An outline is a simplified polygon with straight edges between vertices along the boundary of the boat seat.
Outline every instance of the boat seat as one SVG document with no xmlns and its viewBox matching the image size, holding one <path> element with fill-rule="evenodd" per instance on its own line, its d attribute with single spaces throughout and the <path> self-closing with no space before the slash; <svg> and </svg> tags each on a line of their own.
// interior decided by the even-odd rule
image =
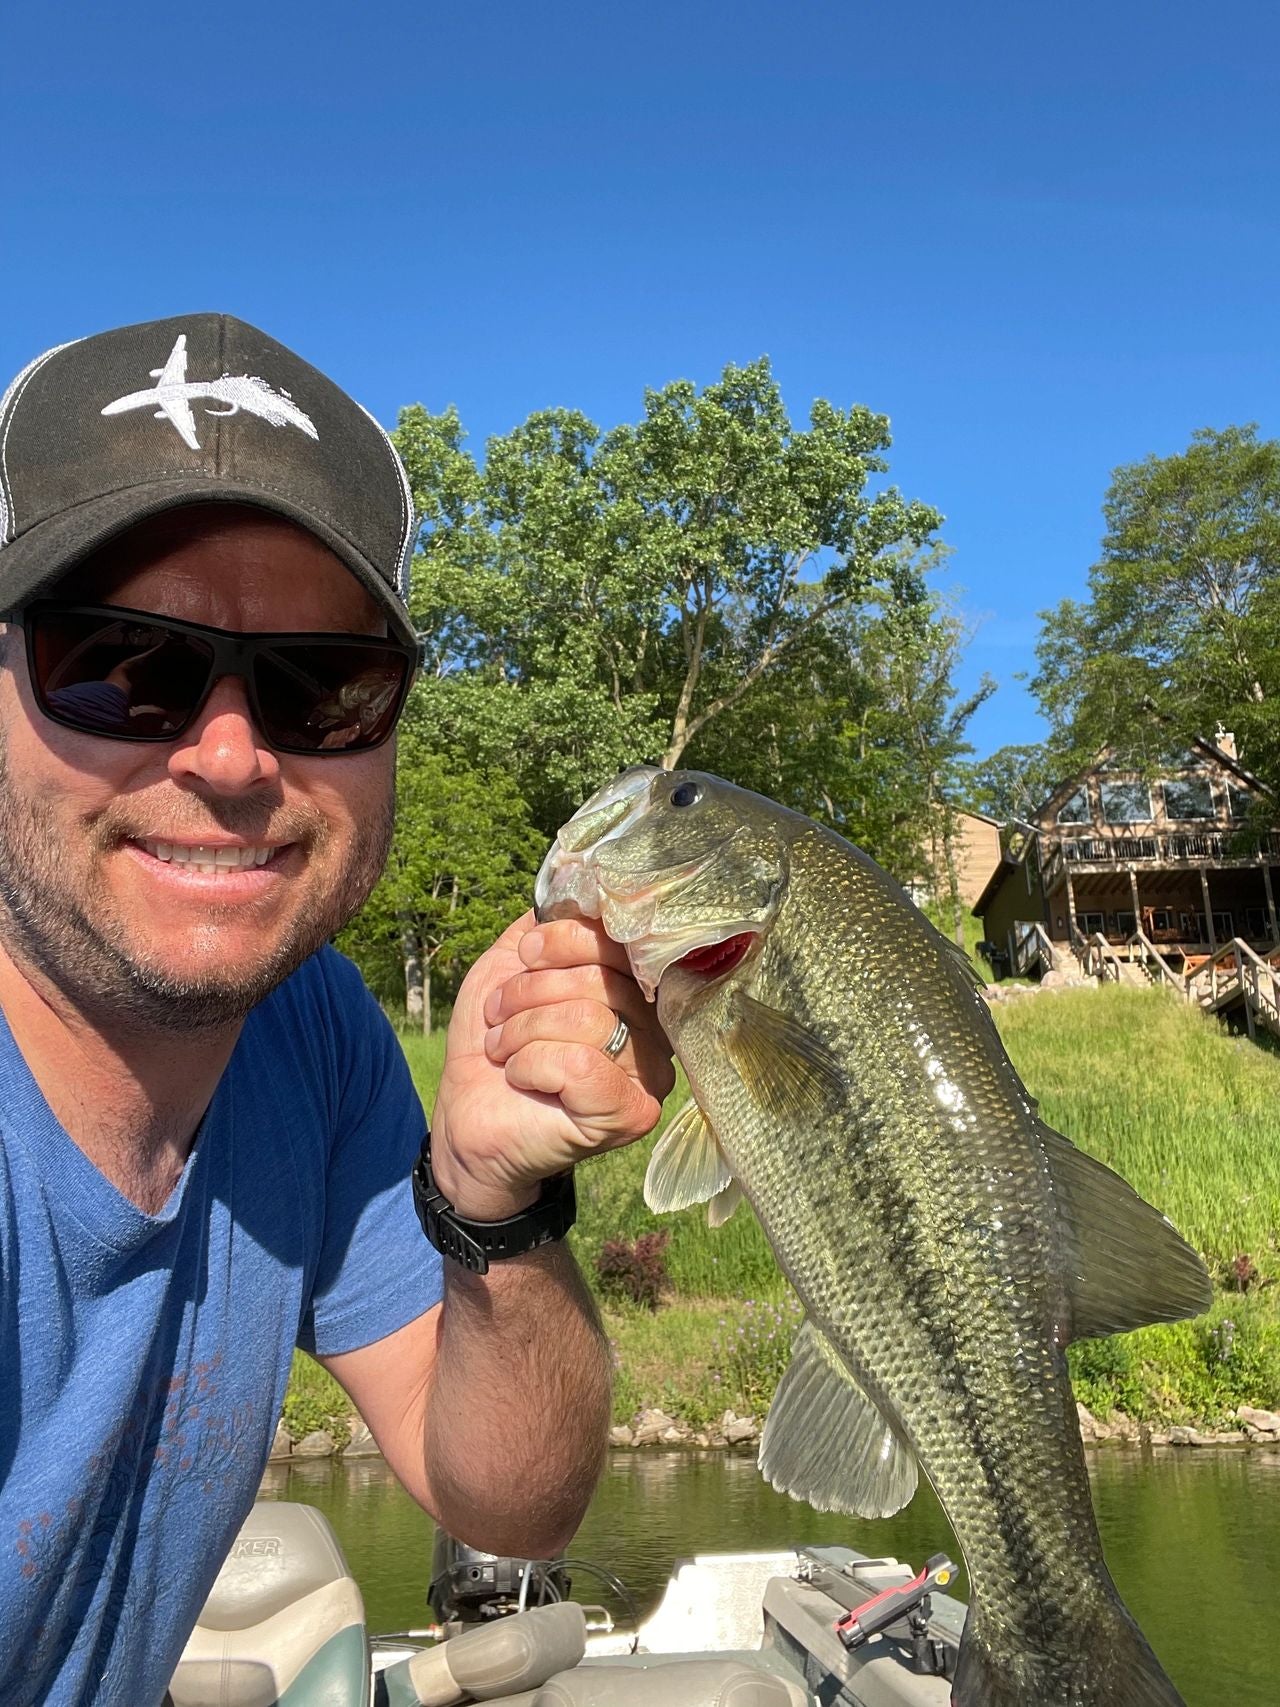
<svg viewBox="0 0 1280 1707">
<path fill-rule="evenodd" d="M 695 1659 L 683 1656 L 646 1656 L 624 1660 L 589 1660 L 571 1670 L 558 1673 L 536 1690 L 489 1699 L 485 1707 L 811 1707 L 811 1698 L 803 1688 L 746 1659 Z"/>
<path fill-rule="evenodd" d="M 329 1707 L 363 1707 L 368 1695 L 369 1657 L 362 1599 L 327 1520 L 313 1507 L 290 1502 L 262 1501 L 253 1507 L 220 1570 L 169 1685 L 172 1707 L 308 1707 L 313 1702 Z"/>
</svg>

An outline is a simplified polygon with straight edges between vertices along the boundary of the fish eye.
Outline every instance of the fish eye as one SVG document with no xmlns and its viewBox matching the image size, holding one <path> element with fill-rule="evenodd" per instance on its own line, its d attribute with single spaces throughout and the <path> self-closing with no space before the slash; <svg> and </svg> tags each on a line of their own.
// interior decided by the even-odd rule
<svg viewBox="0 0 1280 1707">
<path fill-rule="evenodd" d="M 681 808 L 691 806 L 701 798 L 702 788 L 696 783 L 689 780 L 678 785 L 672 792 L 670 796 L 670 804 L 674 807 Z"/>
</svg>

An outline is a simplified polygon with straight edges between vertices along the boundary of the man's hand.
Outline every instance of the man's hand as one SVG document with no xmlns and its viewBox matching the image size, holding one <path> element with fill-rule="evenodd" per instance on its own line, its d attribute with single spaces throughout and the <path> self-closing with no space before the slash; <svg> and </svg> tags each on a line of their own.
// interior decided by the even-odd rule
<svg viewBox="0 0 1280 1707">
<path fill-rule="evenodd" d="M 518 919 L 472 968 L 459 992 L 447 1038 L 445 1065 L 432 1122 L 432 1168 L 441 1190 L 461 1215 L 476 1220 L 501 1220 L 535 1201 L 543 1181 L 591 1154 L 630 1143 L 651 1131 L 674 1081 L 670 1046 L 629 970 L 625 949 L 610 940 L 596 921 L 564 920 L 537 925 L 531 912 Z M 631 1034 L 615 1060 L 602 1053 L 621 1015 Z"/>
</svg>

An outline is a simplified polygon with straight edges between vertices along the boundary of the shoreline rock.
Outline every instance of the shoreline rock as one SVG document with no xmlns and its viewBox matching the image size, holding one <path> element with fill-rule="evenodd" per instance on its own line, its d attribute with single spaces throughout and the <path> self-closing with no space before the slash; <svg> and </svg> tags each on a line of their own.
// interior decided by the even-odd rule
<svg viewBox="0 0 1280 1707">
<path fill-rule="evenodd" d="M 1160 1447 L 1185 1448 L 1280 1446 L 1280 1413 L 1242 1405 L 1235 1413 L 1235 1428 L 1211 1429 L 1195 1425 L 1173 1425 L 1153 1428 L 1117 1411 L 1102 1420 L 1077 1401 L 1082 1443 L 1088 1448 L 1115 1444 L 1143 1449 Z M 762 1422 L 726 1409 L 717 1421 L 699 1426 L 680 1421 L 656 1406 L 639 1411 L 630 1424 L 615 1424 L 609 1431 L 609 1447 L 623 1451 L 647 1448 L 735 1449 L 759 1444 Z M 340 1445 L 330 1429 L 320 1429 L 294 1441 L 282 1422 L 278 1423 L 268 1462 L 277 1465 L 299 1460 L 350 1458 L 354 1460 L 382 1456 L 364 1420 L 354 1414 L 346 1419 L 348 1440 Z"/>
</svg>

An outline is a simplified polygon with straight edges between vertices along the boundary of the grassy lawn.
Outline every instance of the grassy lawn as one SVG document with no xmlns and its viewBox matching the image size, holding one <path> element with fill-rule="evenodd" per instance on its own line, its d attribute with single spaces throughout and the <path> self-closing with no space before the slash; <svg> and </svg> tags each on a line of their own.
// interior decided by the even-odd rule
<svg viewBox="0 0 1280 1707">
<path fill-rule="evenodd" d="M 1048 1122 L 1122 1175 L 1165 1213 L 1206 1257 L 1216 1282 L 1215 1305 L 1207 1317 L 1071 1347 L 1070 1355 L 1078 1396 L 1101 1415 L 1116 1407 L 1149 1422 L 1221 1422 L 1240 1402 L 1280 1408 L 1280 1183 L 1280 1055 L 1228 1036 L 1212 1021 L 1161 992 L 1110 988 L 1066 991 L 999 1007 L 995 1016 L 1013 1062 Z M 595 1265 L 604 1242 L 666 1229 L 667 1301 L 655 1312 L 602 1296 L 616 1367 L 616 1417 L 625 1420 L 652 1403 L 695 1424 L 717 1417 L 726 1408 L 761 1416 L 783 1367 L 795 1308 L 757 1223 L 744 1208 L 718 1233 L 707 1228 L 703 1208 L 657 1218 L 644 1207 L 641 1188 L 650 1146 L 644 1144 L 594 1160 L 579 1171 L 580 1222 L 571 1238 L 585 1274 L 599 1291 Z M 401 1033 L 406 1056 L 428 1110 L 434 1100 L 443 1058 L 443 1037 Z M 324 1373 L 300 1357 L 290 1400 L 299 1422 L 316 1419 L 339 1391 Z M 688 1092 L 682 1081 L 667 1104 L 664 1120 L 678 1110 Z"/>
</svg>

